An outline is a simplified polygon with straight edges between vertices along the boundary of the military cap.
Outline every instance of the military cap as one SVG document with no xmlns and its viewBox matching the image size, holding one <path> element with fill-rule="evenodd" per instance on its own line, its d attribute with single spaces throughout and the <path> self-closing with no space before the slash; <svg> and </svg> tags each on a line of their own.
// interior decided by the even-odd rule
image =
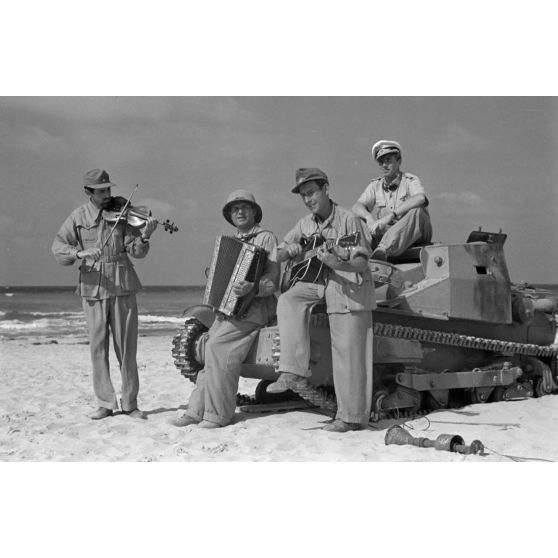
<svg viewBox="0 0 558 558">
<path fill-rule="evenodd" d="M 255 223 L 260 223 L 262 218 L 262 208 L 256 203 L 255 196 L 247 190 L 240 189 L 233 192 L 228 196 L 227 201 L 223 208 L 222 212 L 224 217 L 230 224 L 234 224 L 231 218 L 231 207 L 234 203 L 245 202 L 251 205 L 255 209 L 255 213 L 254 217 Z"/>
<path fill-rule="evenodd" d="M 312 181 L 323 181 L 329 184 L 328 176 L 321 170 L 317 168 L 300 168 L 296 170 L 295 178 L 296 184 L 291 191 L 293 193 L 298 193 L 301 186 L 306 183 Z"/>
<path fill-rule="evenodd" d="M 117 185 L 110 181 L 109 175 L 106 170 L 98 169 L 94 169 L 85 173 L 84 178 L 84 187 L 93 189 L 113 187 Z"/>
<path fill-rule="evenodd" d="M 401 146 L 398 142 L 390 140 L 380 140 L 374 144 L 372 148 L 372 157 L 376 160 L 385 155 L 393 153 L 397 153 L 401 154 Z"/>
</svg>

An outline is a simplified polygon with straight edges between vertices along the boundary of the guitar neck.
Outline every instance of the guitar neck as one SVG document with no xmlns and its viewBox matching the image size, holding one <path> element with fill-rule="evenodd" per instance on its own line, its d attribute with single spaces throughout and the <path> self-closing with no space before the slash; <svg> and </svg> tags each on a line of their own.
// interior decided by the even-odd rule
<svg viewBox="0 0 558 558">
<path fill-rule="evenodd" d="M 338 240 L 339 239 L 331 239 L 327 241 L 326 241 L 318 247 L 304 253 L 304 259 L 301 261 L 306 261 L 316 256 L 318 252 L 318 250 L 324 247 L 328 250 L 330 249 L 337 244 Z"/>
</svg>

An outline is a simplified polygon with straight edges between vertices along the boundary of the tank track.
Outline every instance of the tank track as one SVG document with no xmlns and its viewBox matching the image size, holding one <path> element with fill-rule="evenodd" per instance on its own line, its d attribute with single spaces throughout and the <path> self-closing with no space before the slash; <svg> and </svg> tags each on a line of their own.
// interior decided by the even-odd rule
<svg viewBox="0 0 558 558">
<path fill-rule="evenodd" d="M 406 326 L 376 322 L 373 327 L 374 335 L 386 337 L 415 340 L 421 342 L 488 351 L 496 353 L 504 353 L 508 355 L 516 355 L 558 358 L 558 348 L 553 347 L 490 339 L 432 330 L 428 330 Z M 329 414 L 334 414 L 336 410 L 335 396 L 326 392 L 318 387 L 309 384 L 302 389 L 293 390 L 301 397 L 313 405 L 320 408 Z M 372 412 L 371 421 L 393 418 L 411 418 L 420 416 L 428 413 L 428 408 L 418 410 L 407 410 Z M 279 334 L 273 340 L 272 354 L 275 368 L 279 370 L 280 344 Z"/>
<path fill-rule="evenodd" d="M 195 354 L 195 341 L 199 336 L 208 331 L 208 328 L 199 321 L 196 317 L 192 316 L 185 319 L 184 328 L 178 331 L 173 340 L 172 356 L 175 358 L 174 363 L 184 377 L 195 383 L 199 371 L 203 366 L 196 359 Z"/>
<path fill-rule="evenodd" d="M 501 353 L 508 355 L 521 355 L 525 356 L 558 358 L 558 348 L 551 346 L 546 346 L 497 340 L 446 332 L 416 328 L 408 326 L 376 322 L 373 327 L 374 335 L 386 337 L 414 340 L 421 342 Z M 202 334 L 207 331 L 206 327 L 194 317 L 186 318 L 184 327 L 173 339 L 173 345 L 172 354 L 175 359 L 175 364 L 183 376 L 194 382 L 202 365 L 195 360 L 195 340 Z M 320 386 L 315 386 L 310 383 L 304 385 L 294 390 L 296 394 L 313 406 L 320 408 L 327 414 L 335 415 L 337 407 L 334 394 Z M 429 411 L 423 409 L 419 411 L 399 411 L 392 417 L 393 412 L 372 413 L 371 420 L 377 420 L 387 418 L 393 418 L 419 416 Z M 272 357 L 275 368 L 279 370 L 280 346 L 280 339 L 278 334 L 273 338 Z M 252 397 L 239 394 L 238 401 L 244 405 L 257 404 Z"/>
<path fill-rule="evenodd" d="M 379 336 L 406 339 L 436 344 L 448 345 L 458 347 L 483 350 L 528 356 L 545 357 L 552 357 L 556 358 L 558 355 L 558 349 L 551 346 L 545 346 L 512 342 L 469 336 L 453 333 L 442 332 L 422 329 L 399 325 L 376 323 L 374 325 L 374 334 Z"/>
</svg>

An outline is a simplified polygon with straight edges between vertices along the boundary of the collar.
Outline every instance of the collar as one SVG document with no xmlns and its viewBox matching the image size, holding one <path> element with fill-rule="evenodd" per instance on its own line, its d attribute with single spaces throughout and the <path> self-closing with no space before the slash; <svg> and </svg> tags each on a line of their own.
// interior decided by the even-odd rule
<svg viewBox="0 0 558 558">
<path fill-rule="evenodd" d="M 103 210 L 99 208 L 93 203 L 91 199 L 84 205 L 84 214 L 89 226 L 93 226 L 94 224 L 98 224 L 101 219 Z"/>
<path fill-rule="evenodd" d="M 249 231 L 242 233 L 237 229 L 236 234 L 235 232 L 235 237 L 243 241 L 248 241 L 250 240 L 260 232 L 261 228 L 259 224 L 255 224 Z"/>
<path fill-rule="evenodd" d="M 323 228 L 324 227 L 331 222 L 334 216 L 337 204 L 332 200 L 330 200 L 332 205 L 332 209 L 328 217 L 323 220 L 319 220 L 321 219 L 316 215 L 311 213 L 311 217 L 314 222 Z"/>
<path fill-rule="evenodd" d="M 396 190 L 400 185 L 402 178 L 402 174 L 404 174 L 400 171 L 399 171 L 396 177 L 388 184 L 386 182 L 385 178 L 382 179 L 382 187 L 385 192 L 392 191 L 392 192 Z"/>
</svg>

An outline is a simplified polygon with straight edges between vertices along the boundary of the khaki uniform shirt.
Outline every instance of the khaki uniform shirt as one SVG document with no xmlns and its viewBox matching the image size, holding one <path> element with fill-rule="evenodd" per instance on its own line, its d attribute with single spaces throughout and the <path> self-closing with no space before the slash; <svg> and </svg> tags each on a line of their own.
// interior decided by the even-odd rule
<svg viewBox="0 0 558 558">
<path fill-rule="evenodd" d="M 76 293 L 87 299 L 104 299 L 112 297 L 132 294 L 141 289 L 141 284 L 128 254 L 138 259 L 145 257 L 149 250 L 149 243 L 141 241 L 141 232 L 124 223 L 119 223 L 103 250 L 100 260 L 94 261 L 89 258 L 81 260 L 79 281 Z M 91 201 L 75 209 L 65 221 L 56 236 L 52 245 L 52 251 L 57 261 L 63 265 L 72 265 L 76 260 L 79 251 L 94 247 L 101 247 L 114 225 L 104 220 L 100 209 Z"/>
<path fill-rule="evenodd" d="M 400 172 L 398 176 L 388 185 L 383 177 L 377 178 L 372 181 L 358 199 L 357 201 L 363 204 L 369 212 L 374 211 L 373 216 L 377 220 L 392 211 L 396 210 L 409 198 L 418 194 L 422 194 L 426 196 L 425 191 L 418 177 L 412 174 L 404 172 Z M 428 199 L 423 209 L 428 212 L 426 208 L 428 204 Z"/>
<path fill-rule="evenodd" d="M 265 230 L 257 223 L 247 234 L 241 234 L 238 230 L 234 237 L 242 239 L 246 237 L 249 243 L 262 248 L 266 251 L 267 255 L 266 265 L 263 273 L 259 281 L 258 290 L 256 296 L 242 320 L 253 322 L 262 325 L 266 325 L 276 314 L 276 310 L 277 300 L 275 294 L 278 288 L 280 273 L 280 266 L 277 260 L 277 241 L 275 236 L 271 231 Z"/>
<path fill-rule="evenodd" d="M 345 313 L 356 311 L 372 310 L 376 307 L 374 289 L 371 274 L 368 268 L 363 272 L 354 272 L 334 270 L 324 265 L 326 270 L 324 279 L 326 284 L 325 294 L 328 313 Z M 363 223 L 357 216 L 350 211 L 333 202 L 333 209 L 328 218 L 322 221 L 312 214 L 303 217 L 285 236 L 279 248 L 287 244 L 298 243 L 303 239 L 317 234 L 328 240 L 355 233 L 360 232 L 359 251 L 368 256 L 369 252 L 364 234 Z"/>
</svg>

